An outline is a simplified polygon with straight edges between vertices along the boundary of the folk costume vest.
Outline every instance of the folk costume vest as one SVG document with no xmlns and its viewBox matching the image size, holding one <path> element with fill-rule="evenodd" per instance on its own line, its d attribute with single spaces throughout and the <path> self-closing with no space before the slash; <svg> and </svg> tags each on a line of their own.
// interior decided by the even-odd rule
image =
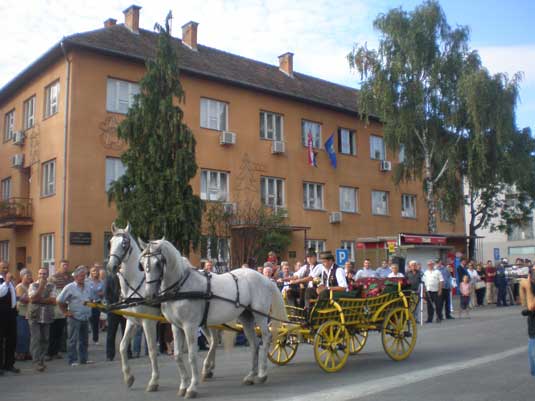
<svg viewBox="0 0 535 401">
<path fill-rule="evenodd" d="M 323 283 L 324 283 L 330 288 L 339 286 L 338 279 L 337 281 L 336 275 L 337 269 L 340 268 L 338 265 L 334 264 L 331 268 L 330 272 L 327 276 L 327 272 L 324 271 L 322 274 Z"/>
</svg>

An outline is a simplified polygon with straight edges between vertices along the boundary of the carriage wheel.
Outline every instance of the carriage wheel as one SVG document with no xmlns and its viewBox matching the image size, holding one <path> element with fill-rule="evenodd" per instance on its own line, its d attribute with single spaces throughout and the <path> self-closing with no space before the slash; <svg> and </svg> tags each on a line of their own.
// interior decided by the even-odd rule
<svg viewBox="0 0 535 401">
<path fill-rule="evenodd" d="M 285 365 L 291 361 L 295 355 L 299 344 L 297 335 L 293 334 L 280 334 L 272 340 L 268 354 L 268 357 L 271 362 L 280 366 Z"/>
<path fill-rule="evenodd" d="M 323 370 L 329 373 L 339 371 L 345 364 L 349 355 L 349 350 L 350 336 L 344 325 L 339 322 L 333 321 L 329 321 L 322 324 L 319 328 L 314 338 L 314 353 L 316 361 Z"/>
<path fill-rule="evenodd" d="M 354 355 L 360 352 L 364 347 L 366 343 L 368 336 L 368 330 L 358 330 L 358 329 L 350 333 L 349 350 L 349 354 Z"/>
<path fill-rule="evenodd" d="M 383 323 L 382 334 L 382 342 L 384 350 L 390 358 L 396 361 L 400 361 L 406 359 L 412 352 L 415 346 L 417 337 L 416 321 L 413 315 L 405 308 L 398 307 L 390 311 L 386 316 Z"/>
</svg>

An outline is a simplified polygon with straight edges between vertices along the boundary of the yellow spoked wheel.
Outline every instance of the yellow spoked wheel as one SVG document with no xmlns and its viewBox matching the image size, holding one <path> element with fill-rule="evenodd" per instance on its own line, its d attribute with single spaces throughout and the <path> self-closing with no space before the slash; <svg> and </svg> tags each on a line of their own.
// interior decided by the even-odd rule
<svg viewBox="0 0 535 401">
<path fill-rule="evenodd" d="M 268 357 L 271 362 L 280 366 L 285 365 L 291 361 L 295 355 L 297 351 L 299 342 L 297 335 L 285 333 L 286 334 L 281 334 L 273 338 L 270 348 L 268 352 Z"/>
<path fill-rule="evenodd" d="M 406 359 L 412 352 L 416 343 L 417 335 L 416 322 L 411 312 L 404 308 L 399 307 L 392 310 L 387 314 L 383 323 L 382 334 L 382 342 L 384 350 L 390 358 L 396 361 L 400 361 Z"/>
<path fill-rule="evenodd" d="M 333 321 L 329 321 L 322 324 L 319 328 L 314 338 L 314 352 L 315 358 L 319 366 L 325 371 L 330 373 L 338 371 L 344 366 L 349 355 L 349 350 L 350 336 L 344 325 L 339 322 Z"/>
<path fill-rule="evenodd" d="M 360 352 L 364 347 L 366 343 L 368 336 L 368 330 L 360 330 L 356 329 L 350 332 L 349 349 L 349 355 L 354 355 Z"/>
</svg>

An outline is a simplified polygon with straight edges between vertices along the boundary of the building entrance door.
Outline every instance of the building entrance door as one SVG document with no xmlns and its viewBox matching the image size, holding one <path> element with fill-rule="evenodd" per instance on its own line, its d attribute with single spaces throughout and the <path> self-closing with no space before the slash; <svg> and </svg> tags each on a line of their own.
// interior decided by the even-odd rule
<svg viewBox="0 0 535 401">
<path fill-rule="evenodd" d="M 19 271 L 23 268 L 26 267 L 26 247 L 17 247 L 16 250 L 15 261 L 18 272 Z"/>
</svg>

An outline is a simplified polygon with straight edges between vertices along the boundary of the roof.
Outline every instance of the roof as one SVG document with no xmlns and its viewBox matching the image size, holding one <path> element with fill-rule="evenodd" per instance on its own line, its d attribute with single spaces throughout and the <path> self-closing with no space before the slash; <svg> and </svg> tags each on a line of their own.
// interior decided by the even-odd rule
<svg viewBox="0 0 535 401">
<path fill-rule="evenodd" d="M 323 106 L 345 112 L 357 114 L 357 90 L 296 72 L 290 77 L 280 71 L 278 66 L 268 64 L 198 44 L 197 51 L 192 50 L 177 38 L 173 38 L 178 56 L 180 69 L 184 72 L 265 92 Z M 138 34 L 131 32 L 123 23 L 110 27 L 72 35 L 64 38 L 0 90 L 0 104 L 6 100 L 28 81 L 37 75 L 45 68 L 62 56 L 62 45 L 66 48 L 82 48 L 101 53 L 141 62 L 154 57 L 157 45 L 158 33 L 140 29 Z"/>
</svg>

